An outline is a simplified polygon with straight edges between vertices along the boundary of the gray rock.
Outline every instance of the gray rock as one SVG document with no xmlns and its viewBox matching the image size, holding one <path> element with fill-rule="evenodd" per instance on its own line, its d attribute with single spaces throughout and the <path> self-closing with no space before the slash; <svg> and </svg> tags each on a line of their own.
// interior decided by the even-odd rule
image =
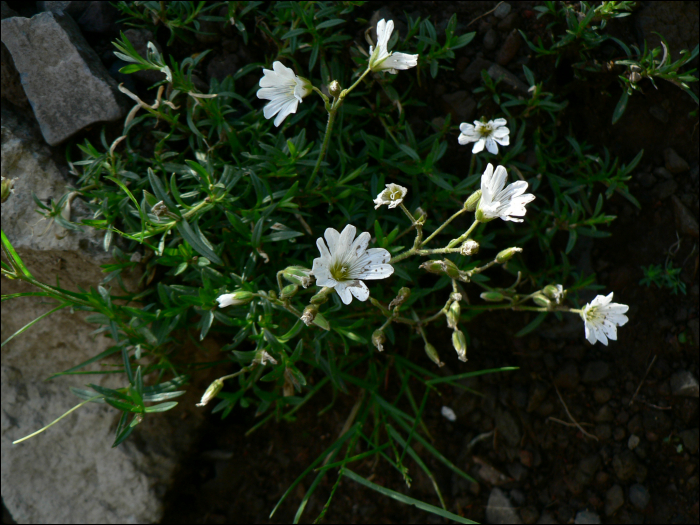
<svg viewBox="0 0 700 525">
<path fill-rule="evenodd" d="M 63 13 L 71 15 L 76 20 L 80 15 L 88 6 L 92 2 L 88 1 L 39 1 L 36 8 L 40 11 L 47 11 L 55 13 Z"/>
<path fill-rule="evenodd" d="M 92 1 L 82 14 L 77 20 L 78 24 L 83 31 L 95 33 L 103 33 L 111 30 L 119 16 L 119 11 L 110 2 L 96 1 Z"/>
<path fill-rule="evenodd" d="M 447 111 L 452 115 L 453 121 L 460 122 L 469 121 L 473 118 L 476 107 L 476 101 L 465 91 L 458 91 L 453 93 L 443 95 L 442 98 L 447 105 Z"/>
<path fill-rule="evenodd" d="M 527 85 L 512 73 L 498 64 L 492 64 L 488 70 L 488 75 L 495 81 L 501 81 L 501 85 L 507 90 L 517 94 L 526 94 L 529 88 Z"/>
<path fill-rule="evenodd" d="M 672 173 L 681 173 L 690 170 L 688 163 L 682 158 L 672 148 L 668 148 L 664 150 L 665 165 L 666 169 Z"/>
<path fill-rule="evenodd" d="M 526 409 L 528 413 L 533 411 L 537 409 L 545 398 L 549 389 L 549 385 L 541 381 L 534 381 L 530 389 L 530 393 L 527 407 Z"/>
<path fill-rule="evenodd" d="M 598 382 L 608 377 L 610 370 L 608 363 L 601 361 L 595 361 L 589 363 L 585 366 L 582 381 L 585 383 L 589 383 Z"/>
<path fill-rule="evenodd" d="M 671 377 L 670 381 L 671 391 L 673 395 L 687 397 L 692 397 L 699 398 L 700 386 L 697 379 L 693 375 L 691 372 L 683 370 L 678 372 L 677 372 Z"/>
<path fill-rule="evenodd" d="M 498 33 L 493 29 L 489 29 L 484 36 L 483 41 L 483 45 L 485 49 L 490 50 L 495 49 L 498 43 Z"/>
<path fill-rule="evenodd" d="M 694 214 L 688 210 L 688 209 L 676 195 L 672 195 L 671 200 L 675 217 L 677 228 L 687 235 L 698 238 L 699 234 L 699 230 L 698 221 Z"/>
<path fill-rule="evenodd" d="M 639 510 L 644 510 L 649 503 L 650 499 L 650 495 L 647 489 L 643 485 L 639 484 L 633 484 L 629 490 L 629 499 L 632 504 Z"/>
<path fill-rule="evenodd" d="M 19 75 L 14 65 L 12 57 L 4 44 L 0 43 L 1 62 L 0 63 L 0 77 L 2 98 L 23 109 L 30 109 L 26 96 L 22 87 Z M 3 0 L 1 18 L 2 20 L 13 17 L 18 16 L 17 12 L 13 11 Z"/>
<path fill-rule="evenodd" d="M 519 20 L 519 16 L 517 12 L 511 12 L 502 20 L 498 24 L 498 29 L 502 31 L 509 31 L 517 24 Z"/>
<path fill-rule="evenodd" d="M 504 494 L 502 490 L 497 488 L 493 488 L 489 496 L 486 511 L 486 522 L 492 524 L 518 524 L 522 523 L 520 517 L 509 501 L 508 497 Z"/>
<path fill-rule="evenodd" d="M 695 428 L 682 431 L 679 436 L 683 442 L 686 451 L 692 454 L 697 454 L 698 452 L 700 434 L 698 428 Z"/>
<path fill-rule="evenodd" d="M 584 486 L 588 485 L 602 465 L 602 459 L 600 455 L 596 453 L 585 458 L 580 461 L 575 477 L 577 482 Z"/>
<path fill-rule="evenodd" d="M 575 524 L 600 524 L 601 522 L 599 515 L 596 512 L 587 510 L 580 510 L 576 515 L 574 521 Z"/>
<path fill-rule="evenodd" d="M 554 384 L 561 389 L 574 389 L 579 383 L 579 373 L 576 364 L 572 361 L 568 361 L 558 370 L 554 378 Z"/>
<path fill-rule="evenodd" d="M 605 513 L 608 517 L 612 515 L 624 504 L 624 495 L 622 487 L 619 485 L 614 485 L 606 492 Z"/>
<path fill-rule="evenodd" d="M 612 465 L 616 475 L 620 481 L 627 481 L 634 478 L 642 482 L 646 477 L 647 469 L 637 461 L 635 454 L 631 450 L 627 449 L 618 454 L 613 457 Z"/>
<path fill-rule="evenodd" d="M 489 61 L 482 58 L 477 58 L 473 61 L 472 61 L 460 76 L 460 79 L 466 83 L 470 84 L 481 80 L 481 72 L 484 70 L 489 70 L 493 63 Z"/>
<path fill-rule="evenodd" d="M 1 485 L 4 504 L 17 523 L 151 523 L 159 521 L 162 511 L 160 498 L 177 466 L 177 454 L 173 439 L 188 443 L 194 433 L 193 423 L 201 420 L 201 414 L 189 413 L 187 419 L 179 420 L 185 413 L 178 409 L 146 420 L 135 432 L 136 437 L 111 450 L 118 412 L 104 404 L 88 404 L 36 437 L 17 445 L 12 443 L 45 425 L 78 404 L 79 400 L 67 388 L 71 386 L 82 387 L 88 380 L 75 376 L 62 376 L 46 382 L 46 377 L 74 366 L 107 349 L 114 341 L 101 335 L 91 335 L 97 326 L 84 321 L 85 315 L 64 309 L 44 319 L 3 347 L 0 371 L 3 407 L 0 413 Z M 2 228 L 29 269 L 46 282 L 54 284 L 59 276 L 61 286 L 71 291 L 96 285 L 104 276 L 98 265 L 110 261 L 102 248 L 102 233 L 94 231 L 66 231 L 54 226 L 46 230 L 47 223 L 34 210 L 36 206 L 31 197 L 32 190 L 42 202 L 58 199 L 68 191 L 68 182 L 52 159 L 51 153 L 33 119 L 25 119 L 4 104 L 2 110 L 2 176 L 17 179 L 14 193 L 2 206 Z M 50 309 L 40 298 L 26 297 L 3 304 L 2 340 Z M 123 378 L 117 375 L 93 375 L 89 381 L 110 388 L 124 387 Z M 22 282 L 2 280 L 3 294 L 30 291 Z M 182 400 L 181 407 L 193 406 L 196 400 Z M 136 279 L 125 278 L 125 284 L 132 289 Z M 75 198 L 72 210 L 80 211 L 81 203 Z M 100 370 L 98 363 L 87 368 L 92 371 Z"/>
<path fill-rule="evenodd" d="M 2 21 L 2 39 L 12 56 L 26 94 L 31 104 L 45 140 L 51 145 L 59 144 L 84 128 L 98 122 L 111 121 L 121 118 L 125 111 L 125 99 L 95 53 L 86 42 L 72 18 L 68 15 L 43 12 L 29 19 L 20 17 L 9 18 Z"/>
<path fill-rule="evenodd" d="M 665 168 L 663 167 L 658 167 L 653 170 L 654 174 L 662 178 L 667 179 L 673 179 L 673 174 Z"/>
<path fill-rule="evenodd" d="M 598 437 L 600 441 L 606 441 L 611 438 L 612 432 L 612 427 L 608 424 L 600 424 L 596 425 L 594 433 Z"/>
<path fill-rule="evenodd" d="M 614 415 L 612 410 L 610 406 L 606 404 L 601 407 L 595 416 L 594 420 L 599 423 L 603 423 L 613 421 Z"/>
<path fill-rule="evenodd" d="M 504 66 L 511 62 L 518 52 L 520 48 L 522 41 L 520 34 L 515 28 L 510 33 L 497 54 L 496 59 L 497 64 Z"/>
<path fill-rule="evenodd" d="M 493 14 L 496 18 L 503 19 L 510 14 L 511 10 L 511 5 L 505 2 L 501 2 L 496 8 Z"/>
</svg>

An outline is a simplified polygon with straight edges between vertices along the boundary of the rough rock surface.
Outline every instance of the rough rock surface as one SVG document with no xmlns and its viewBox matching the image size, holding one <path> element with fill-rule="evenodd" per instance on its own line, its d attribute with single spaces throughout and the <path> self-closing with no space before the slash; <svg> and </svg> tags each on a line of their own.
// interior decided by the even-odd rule
<svg viewBox="0 0 700 525">
<path fill-rule="evenodd" d="M 2 41 L 12 56 L 26 94 L 39 124 L 45 140 L 51 145 L 59 144 L 84 128 L 98 122 L 111 121 L 121 118 L 125 111 L 124 98 L 118 91 L 116 82 L 111 78 L 96 54 L 82 36 L 76 24 L 70 16 L 59 13 L 44 12 L 30 18 L 16 17 L 8 18 L 2 21 Z"/>
<path fill-rule="evenodd" d="M 177 453 L 170 437 L 177 434 L 161 425 L 169 424 L 181 414 L 148 419 L 138 430 L 142 438 L 129 440 L 116 449 L 111 448 L 118 412 L 105 404 L 89 404 L 74 412 L 44 433 L 18 445 L 11 443 L 46 425 L 80 402 L 68 389 L 92 382 L 110 387 L 122 387 L 120 376 L 65 376 L 44 382 L 51 374 L 73 367 L 109 347 L 112 341 L 102 336 L 90 336 L 96 325 L 85 323 L 81 314 L 71 314 L 66 308 L 44 319 L 3 347 L 1 373 L 3 410 L 1 414 L 2 496 L 6 507 L 16 522 L 91 523 L 156 522 L 162 511 L 161 497 L 176 465 Z M 54 225 L 42 236 L 46 221 L 36 224 L 40 218 L 30 194 L 33 190 L 43 202 L 57 200 L 66 192 L 66 181 L 34 123 L 3 106 L 2 111 L 2 176 L 16 179 L 15 192 L 2 206 L 2 227 L 31 271 L 44 282 L 55 283 L 57 275 L 63 288 L 92 287 L 101 280 L 99 265 L 106 260 L 100 233 L 67 232 Z M 52 305 L 33 297 L 23 297 L 3 303 L 2 336 L 3 341 L 27 323 L 50 309 Z M 1 291 L 5 294 L 31 290 L 22 283 L 3 279 Z M 188 433 L 184 432 L 175 439 L 185 440 Z M 189 418 L 190 424 L 196 424 L 196 418 Z M 183 406 L 195 404 L 189 399 Z"/>
</svg>

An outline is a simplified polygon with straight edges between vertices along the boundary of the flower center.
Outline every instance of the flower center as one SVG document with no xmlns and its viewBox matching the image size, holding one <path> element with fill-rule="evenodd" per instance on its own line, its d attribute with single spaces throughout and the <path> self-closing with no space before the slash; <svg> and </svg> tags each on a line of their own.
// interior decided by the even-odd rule
<svg viewBox="0 0 700 525">
<path fill-rule="evenodd" d="M 389 193 L 389 199 L 393 201 L 398 199 L 396 198 L 400 198 L 401 194 L 401 191 L 399 190 L 390 190 Z"/>
<path fill-rule="evenodd" d="M 330 274 L 336 281 L 341 282 L 349 280 L 349 268 L 341 263 L 335 263 L 330 269 Z"/>
<path fill-rule="evenodd" d="M 483 124 L 479 127 L 478 131 L 481 137 L 487 137 L 491 135 L 493 130 L 491 126 L 487 124 Z"/>
</svg>

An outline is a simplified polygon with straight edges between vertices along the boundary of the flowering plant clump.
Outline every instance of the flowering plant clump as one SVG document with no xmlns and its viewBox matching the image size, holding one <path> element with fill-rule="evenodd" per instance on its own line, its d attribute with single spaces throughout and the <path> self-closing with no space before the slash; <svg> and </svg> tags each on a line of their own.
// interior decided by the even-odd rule
<svg viewBox="0 0 700 525">
<path fill-rule="evenodd" d="M 458 138 L 459 144 L 464 145 L 475 142 L 471 153 L 479 153 L 486 147 L 487 151 L 495 155 L 498 153 L 498 144 L 505 146 L 509 145 L 509 136 L 510 130 L 506 127 L 507 121 L 501 117 L 492 121 L 485 122 L 477 121 L 473 124 L 464 123 L 460 124 L 460 134 Z"/>
<path fill-rule="evenodd" d="M 608 339 L 613 340 L 617 340 L 617 326 L 624 326 L 628 321 L 628 317 L 624 315 L 630 308 L 625 304 L 612 303 L 613 291 L 607 296 L 597 295 L 591 303 L 586 304 L 580 312 L 581 317 L 584 321 L 586 338 L 591 344 L 595 344 L 598 340 L 606 346 L 608 345 Z"/>
<path fill-rule="evenodd" d="M 363 232 L 355 239 L 356 228 L 351 225 L 347 225 L 340 234 L 333 228 L 326 229 L 325 235 L 326 242 L 321 238 L 317 239 L 316 244 L 322 256 L 313 260 L 313 272 L 316 277 L 317 285 L 334 289 L 345 305 L 350 304 L 353 296 L 362 301 L 366 301 L 369 297 L 369 290 L 361 279 L 383 279 L 391 276 L 394 271 L 393 267 L 388 263 L 391 257 L 387 250 L 380 248 L 367 249 L 370 238 L 369 232 Z"/>
<path fill-rule="evenodd" d="M 448 145 L 458 130 L 447 117 L 440 129 L 411 127 L 419 101 L 411 90 L 453 66 L 454 51 L 468 44 L 474 33 L 456 36 L 457 18 L 452 16 L 439 36 L 431 20 L 406 18 L 406 34 L 397 40 L 393 20 L 381 19 L 376 26 L 376 43 L 367 51 L 347 43 L 369 29 L 354 3 L 228 3 L 227 31 L 238 32 L 252 59 L 223 81 L 213 77 L 205 94 L 193 75 L 208 52 L 190 48 L 181 63 L 163 58 L 152 43 L 143 59 L 123 35 L 115 44 L 128 68 L 121 72 L 156 71 L 161 78 L 153 105 L 144 103 L 147 91 L 120 89 L 137 104 L 126 117 L 123 134 L 111 143 L 79 145 L 83 159 L 70 164 L 77 188 L 49 206 L 36 199 L 44 217 L 69 231 L 89 227 L 104 231 L 104 248 L 114 259 L 95 291 L 77 293 L 43 283 L 28 270 L 3 232 L 4 276 L 31 284 L 58 305 L 92 313 L 86 318 L 113 342 L 109 350 L 67 372 L 74 372 L 107 356 L 120 355 L 124 381 L 117 390 L 94 385 L 74 391 L 82 403 L 105 402 L 123 412 L 113 442 L 120 445 L 147 416 L 174 408 L 191 376 L 205 369 L 219 371 L 197 405 L 227 418 L 237 408 L 254 407 L 256 420 L 251 434 L 271 420 L 290 422 L 314 395 L 356 396 L 337 441 L 316 461 L 318 481 L 310 484 L 297 515 L 330 469 L 361 483 L 371 483 L 350 469 L 360 446 L 380 457 L 390 445 L 395 468 L 409 482 L 405 456 L 414 457 L 416 441 L 426 445 L 423 412 L 434 392 L 465 377 L 463 362 L 479 363 L 481 356 L 468 351 L 476 316 L 500 308 L 535 316 L 523 330 L 534 329 L 548 315 L 579 314 L 590 342 L 616 340 L 618 327 L 626 324 L 628 307 L 599 296 L 581 309 L 569 305 L 592 280 L 556 265 L 553 257 L 522 257 L 535 240 L 544 254 L 557 230 L 565 229 L 572 238 L 609 220 L 601 216 L 602 194 L 592 216 L 552 216 L 569 207 L 571 188 L 552 190 L 565 161 L 530 170 L 521 160 L 537 134 L 522 123 L 526 116 L 558 105 L 542 92 L 528 68 L 522 69 L 533 88 L 530 99 L 512 97 L 492 118 L 525 108 L 513 125 L 514 145 L 504 117 L 460 124 L 458 143 L 473 144 L 469 166 L 455 162 Z M 170 13 L 188 3 L 133 3 L 119 8 L 149 14 L 138 22 L 171 23 Z M 188 338 L 204 342 L 221 352 L 184 365 L 172 358 Z M 93 217 L 72 224 L 70 204 L 80 196 Z M 127 293 L 122 272 L 142 272 L 138 291 Z M 631 163 L 612 180 L 610 191 L 622 191 Z M 3 179 L 2 201 L 13 198 L 12 181 Z M 587 146 L 568 140 L 583 164 Z M 583 195 L 593 177 L 570 182 Z M 449 363 L 456 376 L 435 375 L 435 368 Z M 486 163 L 484 153 L 501 154 L 499 163 Z M 460 520 L 443 506 L 439 516 Z M 312 92 L 317 102 L 299 106 Z M 453 348 L 433 344 L 438 336 Z M 168 26 L 176 39 L 182 27 Z M 398 377 L 402 386 L 384 384 Z M 509 184 L 508 172 L 519 178 Z"/>
</svg>

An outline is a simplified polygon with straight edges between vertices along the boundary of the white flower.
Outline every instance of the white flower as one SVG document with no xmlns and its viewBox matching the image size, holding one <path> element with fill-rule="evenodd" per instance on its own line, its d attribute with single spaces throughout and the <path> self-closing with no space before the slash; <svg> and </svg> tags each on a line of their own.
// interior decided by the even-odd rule
<svg viewBox="0 0 700 525">
<path fill-rule="evenodd" d="M 458 138 L 459 144 L 464 145 L 472 142 L 476 142 L 471 153 L 480 153 L 485 147 L 491 154 L 498 154 L 498 148 L 497 143 L 503 146 L 509 145 L 509 135 L 510 131 L 506 126 L 507 122 L 504 118 L 501 118 L 485 123 L 478 121 L 474 121 L 474 125 L 464 123 L 460 124 L 460 134 Z"/>
<path fill-rule="evenodd" d="M 257 98 L 271 100 L 264 108 L 264 115 L 267 120 L 277 114 L 273 125 L 279 126 L 289 114 L 295 113 L 299 104 L 305 96 L 309 95 L 312 91 L 311 83 L 306 79 L 295 75 L 293 70 L 276 61 L 273 65 L 273 70 L 263 69 L 264 76 L 259 81 L 260 88 L 257 93 Z"/>
<path fill-rule="evenodd" d="M 517 181 L 504 188 L 507 178 L 507 170 L 502 166 L 498 166 L 494 174 L 493 166 L 489 162 L 481 178 L 481 189 L 482 193 L 476 213 L 476 218 L 481 222 L 487 222 L 499 217 L 505 221 L 523 222 L 523 220 L 514 217 L 523 217 L 526 213 L 525 205 L 536 198 L 533 194 L 525 194 L 528 184 L 524 181 Z"/>
<path fill-rule="evenodd" d="M 251 302 L 254 296 L 251 292 L 245 291 L 238 291 L 233 293 L 223 294 L 216 299 L 220 308 L 222 308 L 233 305 L 234 306 L 243 305 Z"/>
<path fill-rule="evenodd" d="M 378 209 L 381 205 L 388 204 L 390 209 L 394 208 L 402 202 L 407 192 L 407 188 L 401 186 L 393 183 L 386 184 L 386 189 L 381 192 L 374 201 L 376 205 L 374 209 Z"/>
<path fill-rule="evenodd" d="M 350 304 L 353 296 L 362 301 L 366 301 L 369 296 L 369 290 L 361 279 L 382 279 L 390 276 L 394 270 L 388 262 L 391 257 L 390 253 L 382 248 L 366 249 L 370 239 L 369 232 L 363 232 L 355 240 L 356 228 L 348 224 L 340 234 L 333 228 L 325 229 L 325 243 L 322 237 L 317 239 L 317 243 L 321 256 L 313 260 L 313 272 L 316 277 L 316 285 L 335 288 L 344 304 Z"/>
<path fill-rule="evenodd" d="M 417 66 L 418 54 L 414 55 L 406 54 L 398 52 L 392 53 L 388 51 L 388 43 L 394 28 L 394 24 L 392 20 L 386 21 L 383 19 L 378 22 L 376 29 L 377 37 L 377 46 L 375 50 L 371 45 L 370 50 L 369 68 L 375 72 L 386 70 L 395 75 L 398 70 L 404 70 Z"/>
<path fill-rule="evenodd" d="M 586 339 L 593 345 L 597 340 L 607 346 L 608 342 L 608 338 L 612 340 L 617 340 L 617 326 L 622 326 L 628 322 L 628 318 L 624 314 L 628 311 L 629 306 L 623 304 L 611 303 L 613 296 L 612 292 L 607 296 L 598 295 L 579 312 L 584 321 Z"/>
</svg>

